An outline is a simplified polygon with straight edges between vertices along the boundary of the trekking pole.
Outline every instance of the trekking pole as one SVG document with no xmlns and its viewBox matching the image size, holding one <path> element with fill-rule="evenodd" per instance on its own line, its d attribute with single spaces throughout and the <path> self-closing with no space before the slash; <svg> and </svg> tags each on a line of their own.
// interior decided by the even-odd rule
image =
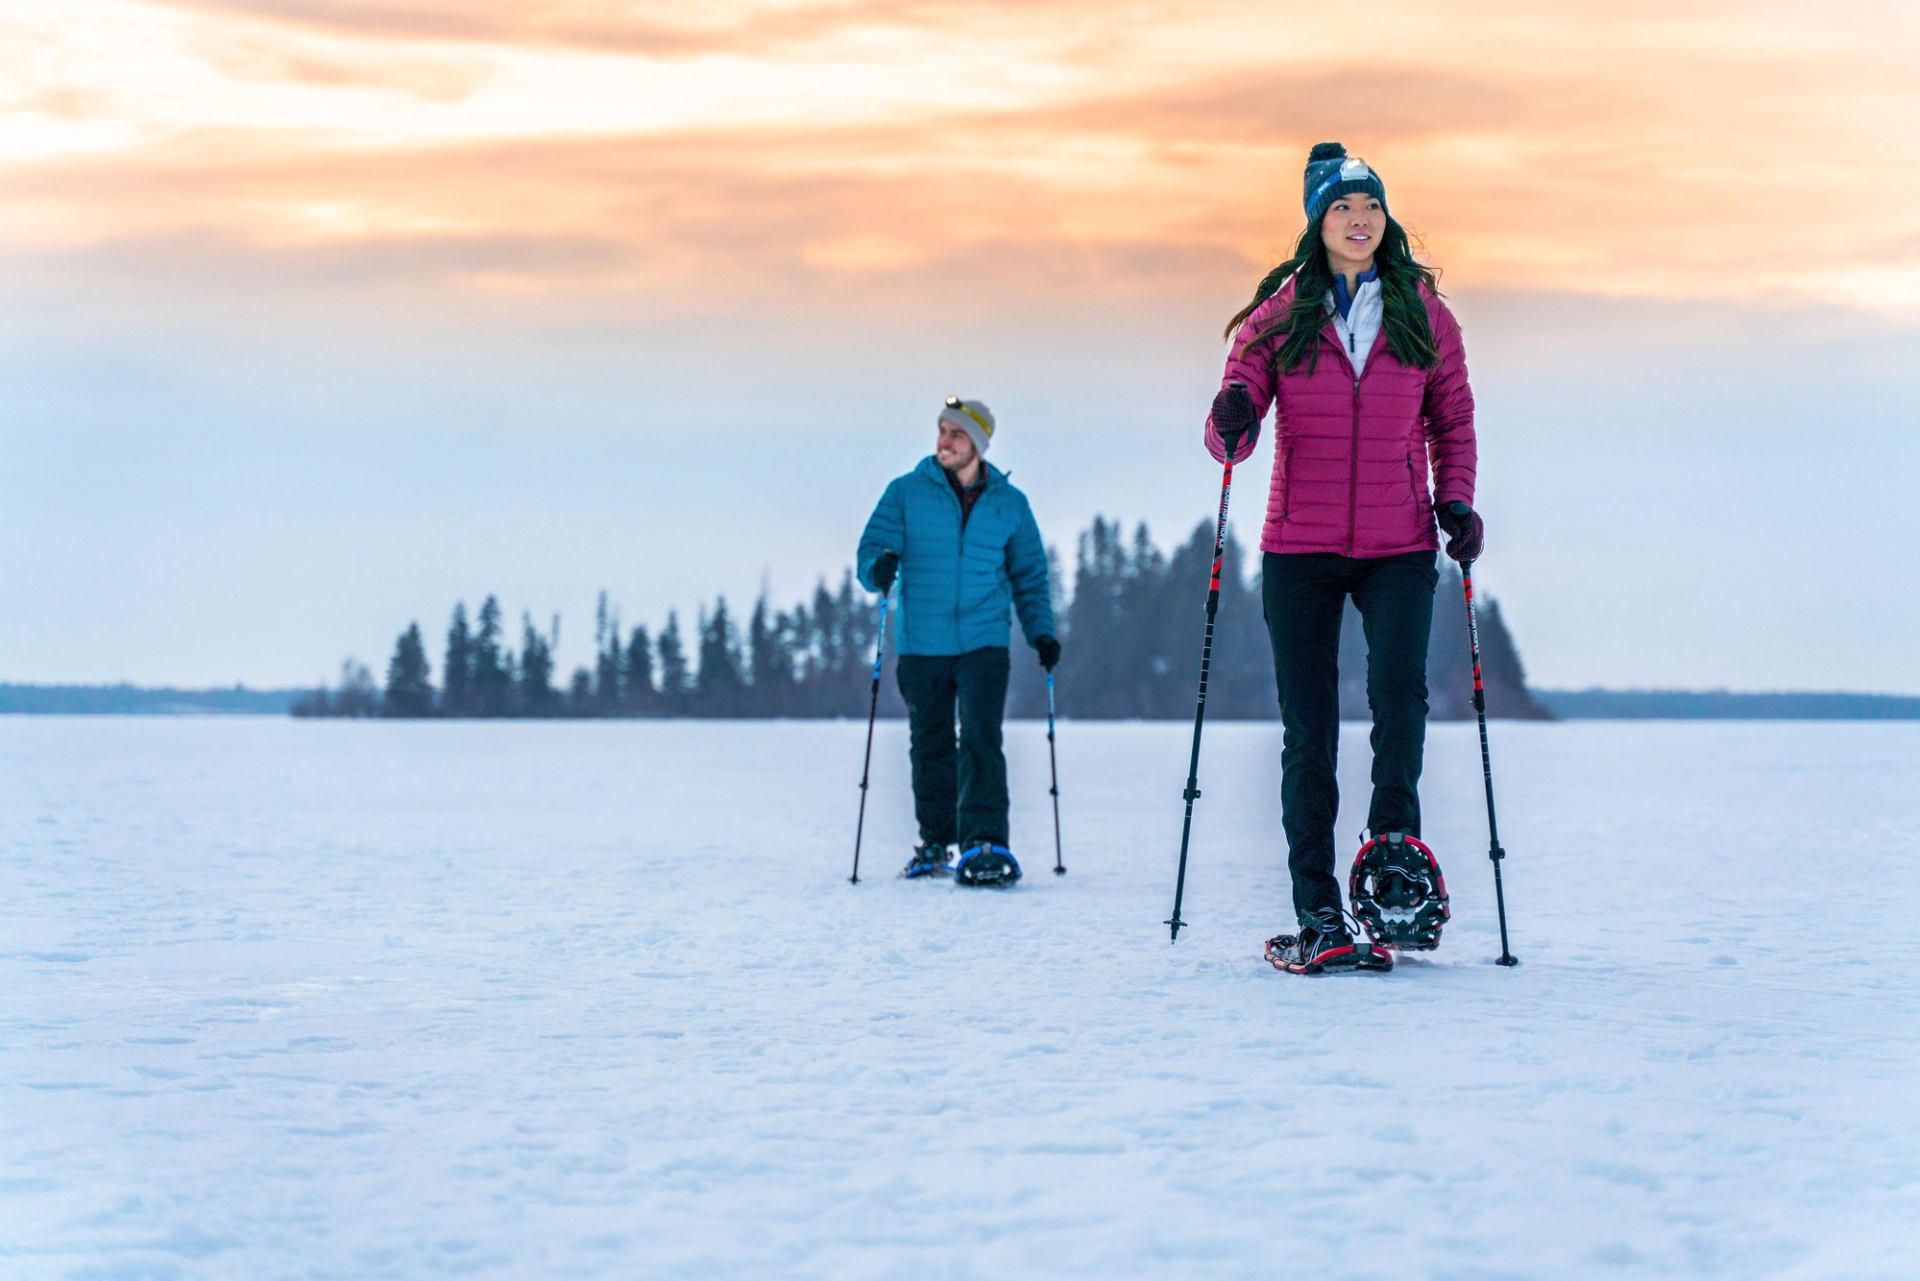
<svg viewBox="0 0 1920 1281">
<path fill-rule="evenodd" d="M 859 856 L 864 824 L 864 812 L 869 784 L 870 763 L 878 694 L 880 685 L 885 633 L 890 596 L 883 595 L 879 611 L 875 658 L 872 670 L 869 716 L 862 778 L 859 785 L 861 793 L 852 871 L 850 882 L 857 885 Z"/>
<path fill-rule="evenodd" d="M 1049 751 L 1056 845 L 1056 860 L 1055 875 L 1063 875 L 1067 872 L 1062 862 L 1059 811 L 1059 794 L 1055 748 L 1054 676 L 1050 669 L 1046 674 L 1046 684 L 1048 704 L 1048 722 L 1047 735 Z"/>
<path fill-rule="evenodd" d="M 1473 560 L 1467 560 L 1462 563 L 1463 581 L 1473 673 L 1474 703 L 1477 715 L 1490 835 L 1490 853 L 1495 879 L 1497 908 L 1502 950 L 1496 964 L 1512 967 L 1519 963 L 1509 950 L 1501 867 L 1505 853 L 1498 841 L 1487 729 L 1484 691 L 1471 572 Z"/>
<path fill-rule="evenodd" d="M 1194 802 L 1201 794 L 1197 784 L 1197 771 L 1213 640 L 1220 593 L 1220 577 L 1224 548 L 1232 472 L 1239 434 L 1222 438 L 1226 447 L 1221 494 L 1208 595 L 1189 774 L 1184 792 L 1185 808 L 1173 913 L 1165 923 L 1170 926 L 1170 942 L 1177 941 L 1178 931 L 1185 923 L 1180 916 Z"/>
</svg>

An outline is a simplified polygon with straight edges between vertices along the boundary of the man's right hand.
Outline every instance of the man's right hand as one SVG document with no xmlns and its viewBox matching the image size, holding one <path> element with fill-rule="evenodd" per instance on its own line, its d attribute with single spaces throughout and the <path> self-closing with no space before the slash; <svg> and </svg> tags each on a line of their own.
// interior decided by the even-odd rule
<svg viewBox="0 0 1920 1281">
<path fill-rule="evenodd" d="M 1210 416 L 1213 427 L 1225 446 L 1229 459 L 1236 453 L 1239 440 L 1255 427 L 1258 417 L 1245 384 L 1235 381 L 1220 390 L 1213 399 Z"/>
<path fill-rule="evenodd" d="M 883 595 L 889 593 L 897 575 L 899 560 L 898 554 L 892 551 L 885 551 L 875 561 L 870 575 L 879 593 Z"/>
</svg>

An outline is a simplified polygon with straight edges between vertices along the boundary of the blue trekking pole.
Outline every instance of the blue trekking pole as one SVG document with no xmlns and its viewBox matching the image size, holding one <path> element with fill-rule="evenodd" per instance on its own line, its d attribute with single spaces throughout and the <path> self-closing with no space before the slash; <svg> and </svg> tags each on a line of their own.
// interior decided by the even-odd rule
<svg viewBox="0 0 1920 1281">
<path fill-rule="evenodd" d="M 1050 669 L 1046 674 L 1046 683 L 1048 706 L 1048 722 L 1047 735 L 1049 750 L 1056 846 L 1056 860 L 1055 875 L 1063 875 L 1067 872 L 1062 862 L 1059 811 L 1059 792 L 1057 774 L 1057 760 L 1055 754 L 1054 674 Z"/>
<path fill-rule="evenodd" d="M 864 824 L 864 812 L 869 784 L 871 752 L 881 676 L 886 626 L 890 597 L 883 594 L 878 617 L 876 651 L 872 669 L 869 716 L 862 778 L 859 785 L 861 794 L 852 872 L 850 883 L 858 885 L 858 863 Z"/>
</svg>

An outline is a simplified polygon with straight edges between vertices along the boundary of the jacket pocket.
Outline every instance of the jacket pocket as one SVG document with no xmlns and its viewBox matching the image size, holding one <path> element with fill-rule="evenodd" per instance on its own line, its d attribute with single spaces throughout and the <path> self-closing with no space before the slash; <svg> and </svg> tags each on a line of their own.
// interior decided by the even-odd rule
<svg viewBox="0 0 1920 1281">
<path fill-rule="evenodd" d="M 1423 491 L 1413 453 L 1409 452 L 1404 456 L 1409 480 L 1409 489 L 1417 515 L 1424 506 L 1430 505 L 1430 497 Z"/>
<path fill-rule="evenodd" d="M 1278 497 L 1278 516 L 1282 521 L 1286 518 L 1290 509 L 1291 478 L 1292 468 L 1292 448 L 1291 441 L 1283 439 L 1276 439 L 1276 446 L 1280 459 L 1280 491 Z"/>
</svg>

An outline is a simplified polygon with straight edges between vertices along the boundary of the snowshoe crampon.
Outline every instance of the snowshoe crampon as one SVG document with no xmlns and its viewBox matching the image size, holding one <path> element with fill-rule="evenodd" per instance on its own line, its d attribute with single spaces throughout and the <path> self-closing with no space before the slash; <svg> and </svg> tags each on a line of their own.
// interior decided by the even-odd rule
<svg viewBox="0 0 1920 1281">
<path fill-rule="evenodd" d="M 952 877 L 956 884 L 982 888 L 1009 887 L 1021 878 L 1021 871 L 1009 848 L 999 843 L 982 842 L 970 846 L 962 852 L 952 869 Z"/>
<path fill-rule="evenodd" d="M 1371 940 L 1383 946 L 1412 951 L 1434 950 L 1439 945 L 1441 930 L 1451 914 L 1443 874 L 1431 849 L 1418 839 L 1402 833 L 1386 833 L 1364 843 L 1355 860 L 1349 882 L 1349 897 L 1354 914 Z"/>
</svg>

